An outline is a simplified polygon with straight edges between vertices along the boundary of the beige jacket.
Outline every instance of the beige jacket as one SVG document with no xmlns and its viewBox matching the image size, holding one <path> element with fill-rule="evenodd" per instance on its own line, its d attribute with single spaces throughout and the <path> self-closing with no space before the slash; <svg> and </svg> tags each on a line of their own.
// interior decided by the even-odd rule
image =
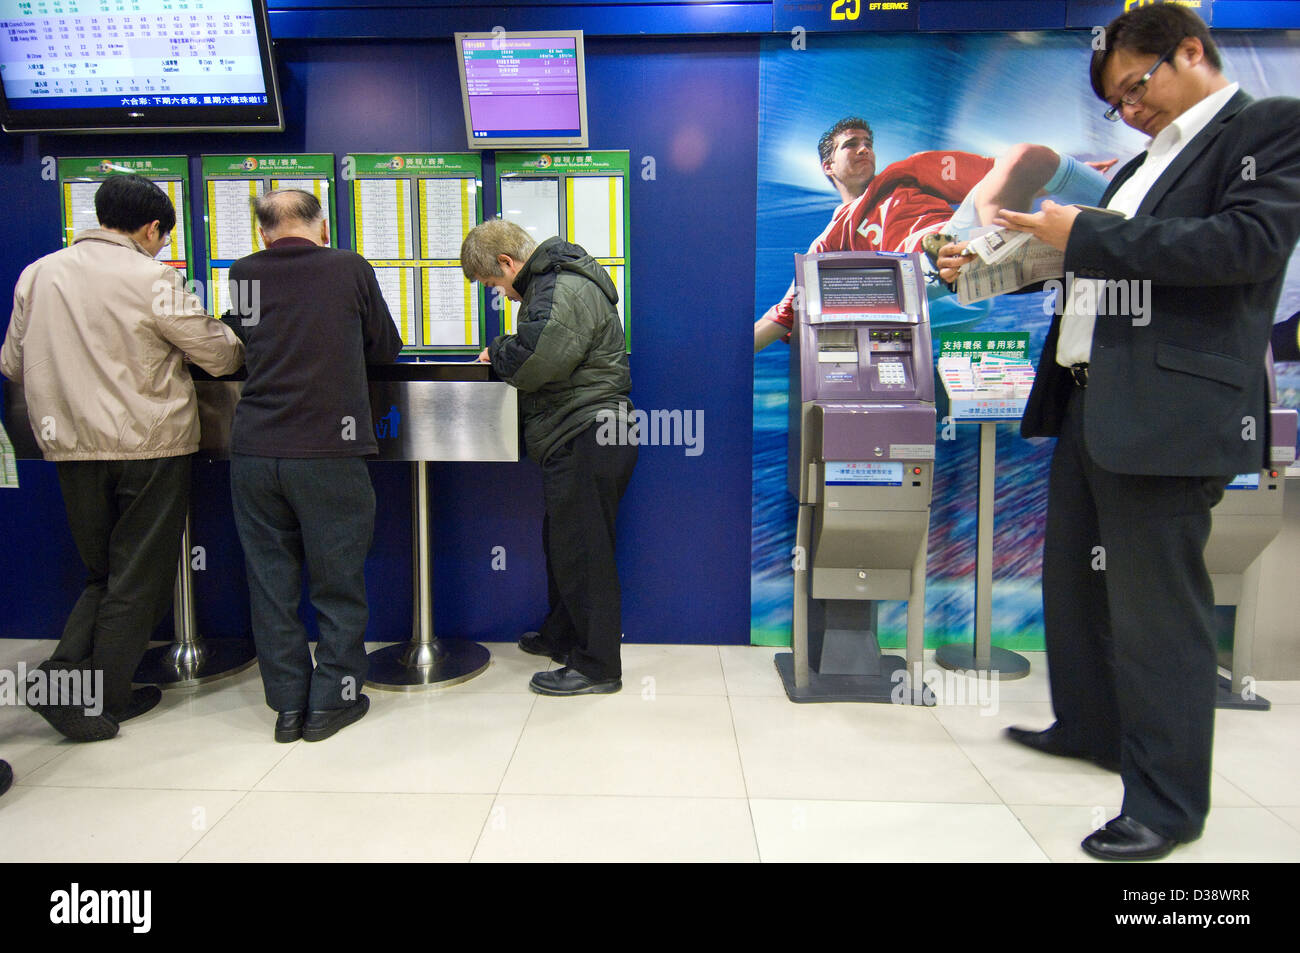
<svg viewBox="0 0 1300 953">
<path fill-rule="evenodd" d="M 0 372 L 23 385 L 31 426 L 47 461 L 152 459 L 194 453 L 200 445 L 196 393 L 183 356 L 215 375 L 231 373 L 243 364 L 243 347 L 232 330 L 206 314 L 199 299 L 185 290 L 183 277 L 175 268 L 153 260 L 145 249 L 124 233 L 97 228 L 78 233 L 71 246 L 37 260 L 23 271 L 16 286 L 11 322 L 0 353 Z"/>
</svg>

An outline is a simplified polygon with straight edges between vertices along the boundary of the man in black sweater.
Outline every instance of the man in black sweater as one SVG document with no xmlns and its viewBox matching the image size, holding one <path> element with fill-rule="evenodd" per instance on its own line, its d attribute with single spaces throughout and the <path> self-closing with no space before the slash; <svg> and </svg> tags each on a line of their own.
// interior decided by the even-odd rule
<svg viewBox="0 0 1300 953">
<path fill-rule="evenodd" d="M 364 458 L 376 454 L 365 364 L 393 361 L 403 345 L 370 264 L 354 252 L 330 248 L 328 220 L 315 196 L 301 190 L 281 190 L 257 198 L 255 210 L 265 250 L 236 261 L 229 272 L 232 308 L 224 317 L 245 343 L 248 376 L 236 411 L 231 446 L 231 481 L 235 520 L 245 555 L 253 630 L 268 705 L 279 713 L 273 737 L 280 742 L 322 740 L 365 715 L 370 701 L 360 691 L 367 669 L 364 641 L 368 613 L 363 565 L 374 534 L 375 497 Z M 304 560 L 319 628 L 314 670 L 298 609 Z"/>
</svg>

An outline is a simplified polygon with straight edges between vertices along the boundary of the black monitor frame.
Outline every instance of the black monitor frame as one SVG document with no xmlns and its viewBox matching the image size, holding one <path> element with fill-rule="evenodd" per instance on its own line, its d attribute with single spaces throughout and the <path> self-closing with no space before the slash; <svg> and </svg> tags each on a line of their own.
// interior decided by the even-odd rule
<svg viewBox="0 0 1300 953">
<path fill-rule="evenodd" d="M 256 31 L 267 103 L 263 105 L 200 105 L 139 108 L 122 106 L 96 108 L 11 109 L 0 82 L 0 128 L 12 134 L 40 133 L 203 132 L 265 131 L 276 132 L 284 130 L 284 119 L 270 31 L 266 0 L 250 0 Z"/>
</svg>

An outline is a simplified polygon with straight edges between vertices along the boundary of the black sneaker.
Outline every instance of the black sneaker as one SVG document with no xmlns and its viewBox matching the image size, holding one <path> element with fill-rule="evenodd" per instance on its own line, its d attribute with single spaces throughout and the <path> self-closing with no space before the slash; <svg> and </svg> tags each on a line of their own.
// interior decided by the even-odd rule
<svg viewBox="0 0 1300 953">
<path fill-rule="evenodd" d="M 14 777 L 12 768 L 8 762 L 0 760 L 0 795 L 3 795 L 11 787 Z"/>
</svg>

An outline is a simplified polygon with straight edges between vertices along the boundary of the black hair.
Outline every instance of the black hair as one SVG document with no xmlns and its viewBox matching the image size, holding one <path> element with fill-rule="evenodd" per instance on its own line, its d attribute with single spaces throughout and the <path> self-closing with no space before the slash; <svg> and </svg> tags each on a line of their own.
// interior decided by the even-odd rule
<svg viewBox="0 0 1300 953">
<path fill-rule="evenodd" d="M 829 160 L 833 154 L 836 137 L 847 130 L 862 129 L 866 131 L 869 136 L 873 136 L 871 128 L 867 121 L 859 117 L 844 117 L 837 122 L 822 135 L 818 143 L 818 148 L 820 159 L 823 164 Z"/>
<path fill-rule="evenodd" d="M 164 235 L 172 231 L 176 223 L 175 210 L 167 194 L 148 178 L 137 174 L 119 174 L 108 177 L 95 193 L 95 211 L 101 227 L 132 233 L 156 220 L 159 222 L 160 233 Z"/>
<path fill-rule="evenodd" d="M 1093 52 L 1090 67 L 1090 76 L 1092 88 L 1099 99 L 1106 100 L 1102 74 L 1110 54 L 1119 49 L 1159 56 L 1167 53 L 1185 38 L 1194 37 L 1201 41 L 1206 61 L 1218 72 L 1222 69 L 1221 57 L 1204 21 L 1190 10 L 1176 3 L 1160 3 L 1133 9 L 1112 21 L 1106 28 L 1103 47 Z"/>
</svg>

